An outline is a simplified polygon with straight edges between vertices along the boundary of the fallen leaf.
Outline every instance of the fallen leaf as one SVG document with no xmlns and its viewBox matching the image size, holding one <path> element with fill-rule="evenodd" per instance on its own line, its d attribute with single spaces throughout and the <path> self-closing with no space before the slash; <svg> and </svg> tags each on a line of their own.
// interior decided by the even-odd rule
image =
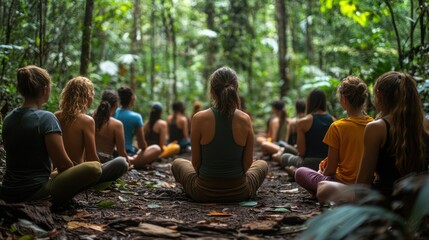
<svg viewBox="0 0 429 240">
<path fill-rule="evenodd" d="M 297 188 L 292 188 L 294 189 L 280 190 L 278 191 L 281 193 L 286 193 L 290 194 L 295 193 L 299 193 L 299 189 Z"/>
<path fill-rule="evenodd" d="M 289 210 L 285 208 L 276 208 L 272 211 L 277 212 L 288 212 Z"/>
<path fill-rule="evenodd" d="M 107 208 L 105 207 L 110 207 L 116 204 L 114 201 L 109 200 L 106 200 L 102 201 L 96 204 L 97 206 Z"/>
<path fill-rule="evenodd" d="M 147 207 L 151 209 L 160 208 L 160 205 L 156 204 L 148 204 Z"/>
<path fill-rule="evenodd" d="M 144 223 L 140 223 L 137 227 L 129 227 L 124 230 L 129 231 L 136 231 L 144 234 L 145 235 L 160 237 L 166 237 L 177 238 L 181 236 L 181 234 L 175 230 L 174 230 L 151 224 Z"/>
<path fill-rule="evenodd" d="M 257 205 L 258 203 L 255 201 L 244 201 L 239 203 L 241 207 L 242 206 L 247 207 L 252 207 Z"/>
<path fill-rule="evenodd" d="M 297 226 L 290 226 L 282 227 L 280 230 L 281 233 L 284 234 L 300 232 L 308 228 L 307 227 L 306 225 L 299 225 Z"/>
<path fill-rule="evenodd" d="M 233 214 L 225 212 L 221 212 L 213 211 L 211 212 L 207 215 L 212 216 L 225 217 L 232 216 Z"/>
<path fill-rule="evenodd" d="M 72 221 L 67 223 L 67 228 L 71 230 L 74 229 L 81 227 L 94 230 L 101 232 L 105 231 L 104 230 L 105 225 L 99 225 L 82 222 L 74 221 Z"/>
<path fill-rule="evenodd" d="M 80 211 L 78 212 L 74 215 L 71 217 L 75 219 L 79 218 L 83 218 L 91 216 L 91 214 L 90 214 L 86 211 Z"/>
<path fill-rule="evenodd" d="M 129 201 L 125 198 L 121 196 L 118 196 L 119 200 L 122 202 L 127 202 Z"/>
<path fill-rule="evenodd" d="M 244 224 L 242 227 L 250 231 L 273 231 L 277 229 L 278 222 L 274 221 L 264 220 L 263 221 L 259 221 L 251 222 L 247 224 Z"/>
</svg>

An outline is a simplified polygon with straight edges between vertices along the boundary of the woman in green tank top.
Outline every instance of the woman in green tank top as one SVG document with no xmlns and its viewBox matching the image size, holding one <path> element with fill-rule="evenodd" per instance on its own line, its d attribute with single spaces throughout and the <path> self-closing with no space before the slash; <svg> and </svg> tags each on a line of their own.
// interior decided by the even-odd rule
<svg viewBox="0 0 429 240">
<path fill-rule="evenodd" d="M 193 116 L 191 128 L 191 138 L 192 162 L 185 159 L 177 159 L 173 162 L 172 171 L 176 181 L 180 183 L 189 197 L 198 202 L 234 202 L 246 200 L 255 195 L 257 190 L 265 179 L 268 171 L 268 164 L 262 160 L 253 161 L 254 133 L 249 115 L 239 109 L 240 103 L 238 92 L 238 81 L 236 73 L 228 67 L 222 67 L 214 72 L 210 77 L 210 90 L 214 107 L 198 112 Z"/>
</svg>

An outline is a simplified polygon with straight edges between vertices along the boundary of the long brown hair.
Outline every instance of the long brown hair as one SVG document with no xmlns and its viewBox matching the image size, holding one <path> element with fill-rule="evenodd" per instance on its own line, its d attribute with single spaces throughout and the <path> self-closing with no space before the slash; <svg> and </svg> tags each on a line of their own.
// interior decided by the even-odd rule
<svg viewBox="0 0 429 240">
<path fill-rule="evenodd" d="M 391 71 L 380 76 L 376 81 L 373 89 L 381 94 L 381 108 L 379 113 L 379 117 L 383 117 L 387 115 L 391 116 L 390 128 L 391 144 L 390 150 L 396 157 L 396 166 L 400 174 L 403 176 L 411 172 L 425 170 L 425 149 L 424 134 L 428 134 L 424 126 L 424 116 L 422 106 L 416 86 L 416 82 L 413 77 L 406 73 Z"/>
<path fill-rule="evenodd" d="M 221 115 L 228 118 L 232 117 L 236 109 L 240 108 L 240 102 L 238 92 L 238 80 L 237 75 L 234 70 L 228 67 L 222 67 L 213 72 L 209 79 L 211 88 L 210 91 L 216 108 L 218 108 L 221 113 Z"/>
<path fill-rule="evenodd" d="M 95 122 L 96 130 L 99 131 L 103 125 L 109 121 L 111 115 L 111 111 L 113 106 L 118 103 L 118 97 L 114 91 L 110 90 L 107 90 L 103 92 L 101 100 L 99 105 L 93 115 L 94 120 Z"/>
</svg>

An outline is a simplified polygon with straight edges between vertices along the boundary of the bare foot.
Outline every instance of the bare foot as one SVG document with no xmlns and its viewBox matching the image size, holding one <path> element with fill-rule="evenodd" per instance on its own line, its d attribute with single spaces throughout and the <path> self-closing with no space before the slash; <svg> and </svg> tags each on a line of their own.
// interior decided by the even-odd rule
<svg viewBox="0 0 429 240">
<path fill-rule="evenodd" d="M 290 181 L 294 181 L 295 180 L 294 177 L 296 168 L 293 166 L 289 166 L 291 167 L 286 167 L 284 168 L 287 173 L 289 177 L 289 179 Z"/>
</svg>

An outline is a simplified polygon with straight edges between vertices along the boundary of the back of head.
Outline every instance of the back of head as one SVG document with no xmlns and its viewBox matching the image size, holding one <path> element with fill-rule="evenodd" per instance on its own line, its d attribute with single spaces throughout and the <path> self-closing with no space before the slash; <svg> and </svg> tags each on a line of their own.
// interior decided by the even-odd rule
<svg viewBox="0 0 429 240">
<path fill-rule="evenodd" d="M 17 74 L 17 89 L 20 94 L 25 98 L 38 98 L 40 95 L 43 88 L 50 85 L 51 78 L 49 74 L 46 70 L 39 67 L 32 65 L 30 65 L 25 67 L 18 69 Z"/>
<path fill-rule="evenodd" d="M 305 100 L 301 99 L 297 99 L 299 100 L 296 100 L 295 105 L 296 112 L 297 114 L 301 113 L 305 113 L 306 108 L 306 104 Z"/>
<path fill-rule="evenodd" d="M 97 130 L 101 130 L 100 129 L 110 118 L 112 108 L 118 101 L 118 97 L 114 91 L 110 90 L 107 90 L 103 92 L 101 100 L 99 105 L 93 115 Z"/>
<path fill-rule="evenodd" d="M 360 109 L 365 107 L 365 104 L 368 97 L 368 91 L 367 86 L 364 81 L 359 78 L 355 76 L 347 76 L 341 80 L 341 82 L 337 90 L 337 92 L 347 98 L 348 101 L 351 107 L 355 109 Z"/>
<path fill-rule="evenodd" d="M 150 132 L 154 124 L 161 118 L 163 107 L 161 103 L 159 102 L 154 102 L 152 105 L 149 117 L 148 125 L 145 125 L 145 129 L 144 127 L 145 132 Z"/>
<path fill-rule="evenodd" d="M 172 105 L 172 109 L 174 113 L 182 113 L 183 115 L 185 108 L 183 102 L 179 101 L 174 101 Z"/>
<path fill-rule="evenodd" d="M 86 113 L 88 106 L 88 100 L 93 97 L 94 91 L 93 83 L 86 77 L 78 76 L 68 81 L 66 85 L 63 89 L 61 93 L 61 97 L 59 107 L 62 112 L 62 118 L 63 122 L 67 125 L 74 121 L 79 114 Z"/>
<path fill-rule="evenodd" d="M 271 107 L 276 110 L 279 111 L 285 110 L 284 109 L 284 105 L 285 107 L 284 101 L 280 100 L 275 100 L 277 101 L 273 101 L 271 104 Z"/>
<path fill-rule="evenodd" d="M 391 71 L 380 76 L 376 81 L 374 88 L 374 92 L 379 99 L 378 103 L 380 111 L 379 115 L 382 117 L 390 114 L 390 132 L 392 144 L 391 149 L 396 157 L 396 165 L 401 175 L 405 175 L 413 171 L 420 171 L 425 170 L 424 162 L 425 154 L 425 146 L 423 133 L 425 133 L 424 126 L 424 116 L 421 101 L 416 86 L 416 82 L 413 77 L 406 73 Z"/>
<path fill-rule="evenodd" d="M 236 109 L 240 108 L 240 102 L 238 94 L 238 80 L 237 75 L 233 69 L 227 67 L 223 67 L 218 69 L 211 75 L 209 79 L 210 83 L 210 90 L 214 103 L 215 107 L 220 111 L 223 116 L 228 117 L 232 117 Z"/>
<path fill-rule="evenodd" d="M 307 99 L 307 114 L 310 114 L 320 110 L 321 111 L 326 111 L 326 96 L 324 92 L 322 90 L 315 88 L 310 93 Z"/>
<path fill-rule="evenodd" d="M 121 106 L 125 108 L 129 106 L 133 95 L 134 94 L 131 88 L 127 87 L 120 87 L 118 90 L 118 94 L 120 101 Z"/>
</svg>

